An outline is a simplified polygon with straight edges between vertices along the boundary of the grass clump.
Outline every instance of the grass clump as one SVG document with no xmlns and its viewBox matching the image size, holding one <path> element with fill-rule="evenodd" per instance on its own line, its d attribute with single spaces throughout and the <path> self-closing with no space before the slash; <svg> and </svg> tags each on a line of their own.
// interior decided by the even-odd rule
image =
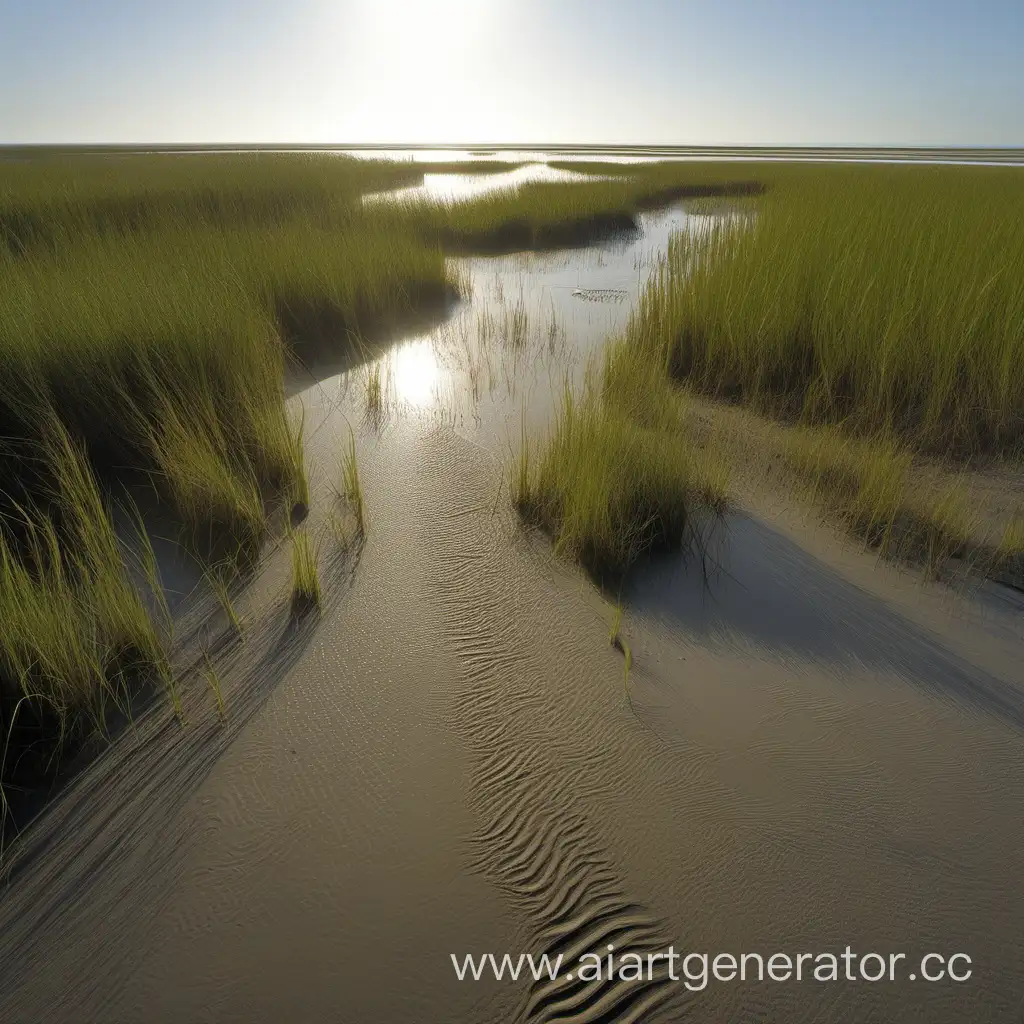
<svg viewBox="0 0 1024 1024">
<path fill-rule="evenodd" d="M 616 603 L 612 624 L 609 633 L 609 643 L 617 651 L 622 654 L 624 659 L 623 678 L 624 685 L 628 697 L 629 689 L 629 676 L 632 665 L 632 653 L 631 648 L 624 636 L 622 630 L 622 624 L 624 609 L 621 600 Z"/>
<path fill-rule="evenodd" d="M 342 465 L 342 485 L 341 494 L 350 505 L 356 522 L 357 533 L 362 536 L 365 532 L 365 513 L 363 493 L 359 470 L 354 434 L 352 434 L 343 456 Z"/>
<path fill-rule="evenodd" d="M 885 555 L 923 563 L 934 572 L 949 558 L 975 555 L 977 530 L 966 489 L 956 481 L 922 495 L 915 486 L 913 449 L 891 438 L 860 439 L 848 437 L 835 427 L 799 429 L 781 436 L 780 452 L 788 469 L 808 488 L 810 499 L 844 521 L 850 530 Z"/>
<path fill-rule="evenodd" d="M 238 579 L 239 569 L 238 563 L 230 558 L 209 567 L 205 573 L 205 577 L 227 620 L 237 637 L 243 636 L 244 626 L 235 606 L 232 588 Z"/>
<path fill-rule="evenodd" d="M 384 385 L 382 381 L 381 365 L 378 360 L 367 372 L 365 383 L 365 397 L 367 414 L 372 421 L 378 423 L 383 419 L 384 409 Z"/>
<path fill-rule="evenodd" d="M 317 565 L 318 552 L 305 531 L 292 534 L 292 594 L 291 601 L 293 615 L 301 615 L 320 607 L 321 599 L 321 590 Z"/>
<path fill-rule="evenodd" d="M 1 782 L 20 784 L 51 772 L 61 745 L 82 739 L 90 728 L 102 731 L 109 708 L 125 710 L 132 682 L 143 672 L 160 675 L 164 660 L 159 637 L 140 596 L 129 581 L 114 528 L 84 454 L 58 422 L 48 424 L 42 457 L 53 475 L 49 513 L 41 506 L 18 506 L 0 525 L 0 620 L 4 625 L 0 642 L 0 724 L 5 742 Z"/>
<path fill-rule="evenodd" d="M 204 665 L 204 676 L 216 702 L 219 717 L 223 720 L 226 716 L 226 708 L 221 680 L 207 652 L 203 651 Z"/>
<path fill-rule="evenodd" d="M 726 497 L 720 476 L 710 468 L 703 457 L 680 443 L 679 435 L 657 425 L 638 421 L 623 407 L 592 391 L 577 400 L 567 388 L 553 429 L 539 455 L 524 446 L 514 476 L 513 497 L 521 516 L 542 526 L 552 537 L 557 551 L 581 562 L 600 582 L 615 583 L 644 552 L 686 548 L 700 542 L 709 512 L 716 516 L 724 510 Z"/>
</svg>

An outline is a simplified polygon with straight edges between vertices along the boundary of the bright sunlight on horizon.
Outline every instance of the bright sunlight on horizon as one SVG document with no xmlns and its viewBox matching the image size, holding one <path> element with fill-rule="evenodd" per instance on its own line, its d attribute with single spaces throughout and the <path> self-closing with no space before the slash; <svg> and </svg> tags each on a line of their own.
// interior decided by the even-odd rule
<svg viewBox="0 0 1024 1024">
<path fill-rule="evenodd" d="M 0 0 L 0 143 L 617 144 L 692 145 L 1024 145 L 1024 6 L 1015 0 L 845 0 L 824 5 L 808 0 L 727 0 L 711 5 L 689 0 L 415 0 L 181 0 L 178 4 Z"/>
</svg>

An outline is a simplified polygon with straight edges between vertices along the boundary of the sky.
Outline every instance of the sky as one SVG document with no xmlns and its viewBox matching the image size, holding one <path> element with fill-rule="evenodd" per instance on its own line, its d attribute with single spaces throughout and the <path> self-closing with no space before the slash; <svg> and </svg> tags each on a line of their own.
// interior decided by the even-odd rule
<svg viewBox="0 0 1024 1024">
<path fill-rule="evenodd" d="M 1024 145 L 1024 0 L 132 0 L 0 0 L 0 143 L 464 143 L 718 145 Z"/>
</svg>

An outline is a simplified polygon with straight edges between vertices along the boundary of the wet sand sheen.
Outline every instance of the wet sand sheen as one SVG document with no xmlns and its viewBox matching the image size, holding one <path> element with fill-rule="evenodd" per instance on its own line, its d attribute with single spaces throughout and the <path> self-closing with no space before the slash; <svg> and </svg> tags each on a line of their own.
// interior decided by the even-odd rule
<svg viewBox="0 0 1024 1024">
<path fill-rule="evenodd" d="M 829 535 L 762 507 L 730 518 L 721 541 L 722 570 L 704 587 L 692 569 L 666 564 L 637 581 L 626 626 L 634 662 L 627 691 L 621 656 L 608 645 L 608 606 L 586 581 L 522 531 L 497 494 L 506 436 L 518 431 L 521 406 L 541 420 L 568 364 L 543 335 L 547 308 L 557 311 L 581 357 L 626 315 L 628 304 L 587 302 L 573 291 L 634 290 L 665 225 L 650 219 L 647 239 L 566 257 L 470 262 L 475 300 L 452 323 L 470 325 L 500 287 L 503 307 L 523 299 L 537 330 L 509 362 L 507 338 L 494 359 L 512 383 L 465 400 L 465 369 L 445 365 L 410 357 L 404 407 L 382 429 L 363 424 L 358 374 L 328 376 L 302 391 L 314 488 L 312 529 L 325 536 L 329 494 L 350 422 L 357 428 L 369 520 L 366 547 L 324 574 L 329 597 L 321 623 L 297 636 L 286 633 L 287 551 L 273 553 L 242 609 L 250 626 L 228 663 L 228 724 L 197 712 L 185 731 L 155 714 L 142 721 L 51 808 L 1 908 L 2 1020 L 235 1021 L 329 1019 L 404 1021 L 870 1020 L 1011 1021 L 1024 996 L 1024 850 L 1020 609 L 998 612 L 878 566 Z M 716 984 L 697 994 L 661 977 L 642 984 L 457 983 L 449 953 L 603 951 L 609 942 L 624 950 L 796 951 L 969 952 L 977 976 L 968 985 Z M 450 372 L 452 409 L 435 416 L 436 384 Z"/>
</svg>

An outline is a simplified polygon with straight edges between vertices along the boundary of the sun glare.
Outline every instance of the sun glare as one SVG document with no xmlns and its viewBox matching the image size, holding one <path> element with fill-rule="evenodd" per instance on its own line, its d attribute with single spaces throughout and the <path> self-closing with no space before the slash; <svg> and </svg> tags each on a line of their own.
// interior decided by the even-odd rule
<svg viewBox="0 0 1024 1024">
<path fill-rule="evenodd" d="M 484 72 L 482 65 L 493 45 L 498 5 L 476 0 L 436 0 L 430 3 L 407 0 L 355 0 L 344 16 L 334 11 L 327 24 L 346 38 L 354 60 L 339 69 L 339 89 L 345 92 L 339 106 L 339 133 L 369 141 L 447 139 L 453 135 L 485 135 L 486 112 L 484 100 L 465 92 L 465 79 Z"/>
<path fill-rule="evenodd" d="M 421 408 L 431 404 L 435 399 L 445 372 L 438 359 L 433 344 L 427 339 L 407 343 L 394 350 L 390 356 L 391 372 L 395 393 L 399 402 L 412 407 Z"/>
</svg>

